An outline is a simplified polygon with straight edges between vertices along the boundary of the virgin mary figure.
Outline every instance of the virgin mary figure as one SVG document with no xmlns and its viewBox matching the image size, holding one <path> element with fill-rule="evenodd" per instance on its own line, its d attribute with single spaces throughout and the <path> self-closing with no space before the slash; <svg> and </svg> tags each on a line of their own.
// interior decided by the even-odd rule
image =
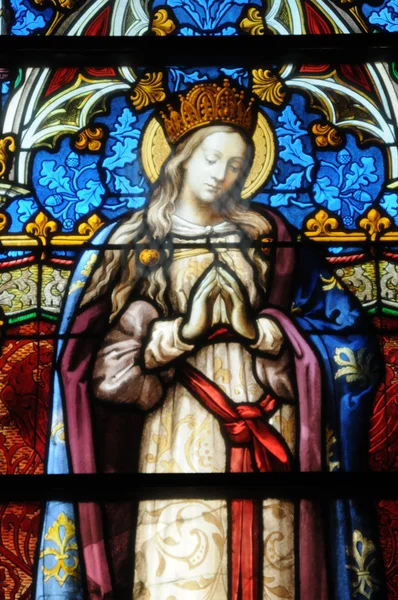
<svg viewBox="0 0 398 600">
<path fill-rule="evenodd" d="M 194 86 L 151 124 L 161 136 L 161 125 L 171 150 L 145 207 L 101 232 L 100 243 L 106 243 L 105 251 L 87 251 L 78 265 L 66 308 L 62 332 L 71 331 L 73 335 L 61 350 L 58 376 L 65 403 L 72 472 L 116 471 L 121 461 L 142 473 L 200 473 L 302 471 L 365 469 L 369 408 L 378 378 L 377 372 L 364 372 L 356 384 L 339 371 L 337 356 L 363 354 L 378 356 L 375 344 L 359 305 L 333 276 L 310 248 L 295 252 L 287 227 L 278 215 L 245 199 L 248 186 L 267 162 L 269 172 L 275 147 L 269 122 L 227 79 L 222 84 L 204 83 Z M 178 498 L 141 501 L 135 518 L 123 526 L 113 523 L 107 532 L 97 504 L 79 504 L 80 533 L 90 598 L 132 598 L 139 600 L 248 600 L 287 598 L 348 600 L 356 588 L 358 598 L 384 598 L 377 557 L 377 543 L 370 512 L 364 503 L 332 502 L 321 511 L 317 501 L 292 502 L 268 498 L 265 477 L 263 502 L 239 499 L 239 489 L 232 501 Z M 361 572 L 352 561 L 357 535 L 374 550 Z M 100 410 L 123 417 L 124 425 L 116 428 L 112 415 L 101 423 Z M 272 143 L 265 147 L 255 143 L 259 126 Z M 323 423 L 332 431 L 327 453 L 323 450 Z M 122 570 L 130 574 L 130 584 L 122 583 Z M 113 449 L 108 457 L 105 445 L 111 440 Z M 134 589 L 129 588 L 134 570 Z"/>
</svg>

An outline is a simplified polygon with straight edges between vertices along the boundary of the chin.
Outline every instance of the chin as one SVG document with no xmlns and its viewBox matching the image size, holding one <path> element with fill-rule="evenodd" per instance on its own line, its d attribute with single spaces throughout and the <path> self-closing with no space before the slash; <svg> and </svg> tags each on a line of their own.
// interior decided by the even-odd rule
<svg viewBox="0 0 398 600">
<path fill-rule="evenodd" d="M 214 203 L 218 201 L 219 197 L 218 195 L 204 194 L 200 197 L 200 201 L 204 203 L 210 204 Z"/>
<path fill-rule="evenodd" d="M 212 203 L 219 201 L 223 194 L 219 191 L 215 192 L 213 192 L 209 190 L 204 190 L 200 197 L 201 202 Z"/>
</svg>

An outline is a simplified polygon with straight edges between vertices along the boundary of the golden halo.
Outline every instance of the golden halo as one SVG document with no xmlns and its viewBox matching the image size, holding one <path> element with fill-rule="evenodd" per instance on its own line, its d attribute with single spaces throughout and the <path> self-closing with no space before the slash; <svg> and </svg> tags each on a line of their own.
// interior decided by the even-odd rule
<svg viewBox="0 0 398 600">
<path fill-rule="evenodd" d="M 271 126 L 264 114 L 259 112 L 257 122 L 256 128 L 253 135 L 253 143 L 255 149 L 253 163 L 242 191 L 242 198 L 246 199 L 254 195 L 259 188 L 264 184 L 270 174 L 274 163 L 275 153 L 275 142 Z M 171 148 L 166 138 L 162 127 L 155 117 L 153 117 L 146 128 L 143 138 L 142 145 L 142 161 L 145 172 L 151 183 L 157 182 L 162 166 L 169 156 L 171 152 Z"/>
</svg>

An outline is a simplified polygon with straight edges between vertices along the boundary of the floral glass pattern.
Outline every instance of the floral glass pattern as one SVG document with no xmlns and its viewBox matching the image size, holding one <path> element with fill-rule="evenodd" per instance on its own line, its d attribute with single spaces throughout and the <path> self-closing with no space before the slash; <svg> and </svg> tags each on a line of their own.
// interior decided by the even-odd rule
<svg viewBox="0 0 398 600">
<path fill-rule="evenodd" d="M 349 3 L 342 2 L 338 7 L 331 0 L 310 2 L 306 0 L 274 0 L 266 4 L 263 0 L 198 0 L 194 1 L 170 0 L 131 0 L 127 2 L 120 0 L 10 0 L 9 7 L 0 14 L 1 35 L 24 36 L 32 35 L 49 36 L 53 35 L 72 36 L 138 36 L 142 35 L 169 36 L 243 36 L 368 33 L 397 31 L 397 8 L 395 0 L 379 0 L 368 3 L 360 3 L 355 11 Z"/>
</svg>

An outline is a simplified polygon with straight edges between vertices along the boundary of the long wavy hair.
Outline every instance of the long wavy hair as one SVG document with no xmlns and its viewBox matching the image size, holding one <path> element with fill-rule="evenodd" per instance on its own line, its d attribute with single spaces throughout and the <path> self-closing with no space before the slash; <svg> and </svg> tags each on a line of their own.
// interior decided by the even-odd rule
<svg viewBox="0 0 398 600">
<path fill-rule="evenodd" d="M 155 267 L 142 282 L 143 268 L 136 259 L 134 245 L 150 243 L 152 247 L 164 250 L 166 240 L 172 228 L 172 218 L 183 181 L 185 163 L 207 136 L 217 132 L 230 133 L 239 132 L 234 127 L 226 125 L 218 125 L 200 129 L 181 142 L 164 165 L 158 182 L 145 208 L 136 212 L 121 224 L 110 237 L 109 245 L 119 246 L 119 248 L 105 250 L 103 259 L 95 271 L 82 302 L 82 306 L 95 300 L 112 288 L 112 307 L 110 322 L 122 311 L 132 291 L 140 280 L 140 293 L 155 301 L 161 311 L 167 316 L 168 308 L 166 299 L 167 283 L 164 266 Z M 241 197 L 242 189 L 253 160 L 253 150 L 252 143 L 244 138 L 247 145 L 247 150 L 240 174 L 235 183 L 219 201 L 220 215 L 237 226 L 252 240 L 268 234 L 271 230 L 270 224 L 262 215 L 249 209 L 248 205 Z M 248 252 L 250 258 L 257 268 L 260 286 L 265 290 L 266 273 L 269 267 L 263 258 L 252 247 Z M 120 246 L 126 247 L 128 251 L 122 250 Z"/>
</svg>

